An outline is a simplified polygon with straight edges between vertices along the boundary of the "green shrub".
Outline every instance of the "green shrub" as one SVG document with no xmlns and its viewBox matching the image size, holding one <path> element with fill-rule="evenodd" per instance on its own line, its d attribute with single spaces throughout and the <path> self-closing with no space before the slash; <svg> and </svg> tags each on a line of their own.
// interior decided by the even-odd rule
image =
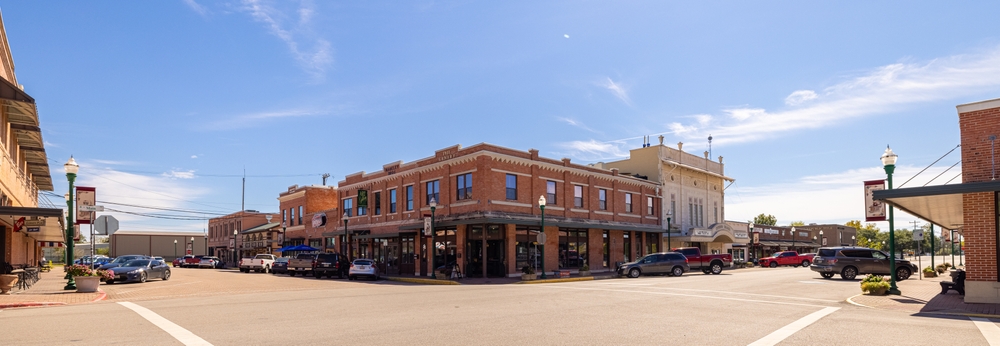
<svg viewBox="0 0 1000 346">
<path fill-rule="evenodd" d="M 923 269 L 924 276 L 927 277 L 936 277 L 937 275 L 935 269 L 929 266 L 927 266 L 927 267 Z"/>
<path fill-rule="evenodd" d="M 535 274 L 535 269 L 530 266 L 524 266 L 521 271 L 522 271 L 523 274 Z"/>
<path fill-rule="evenodd" d="M 580 271 L 589 271 L 589 266 L 587 264 L 583 264 L 583 265 L 580 269 Z"/>
<path fill-rule="evenodd" d="M 861 288 L 862 292 L 867 293 L 871 293 L 874 291 L 884 291 L 890 289 L 890 283 L 886 281 L 883 276 L 877 275 L 869 274 L 862 280 L 861 284 Z"/>
<path fill-rule="evenodd" d="M 938 274 L 943 274 L 947 269 L 947 268 L 944 264 L 940 264 L 935 267 L 935 269 Z"/>
</svg>

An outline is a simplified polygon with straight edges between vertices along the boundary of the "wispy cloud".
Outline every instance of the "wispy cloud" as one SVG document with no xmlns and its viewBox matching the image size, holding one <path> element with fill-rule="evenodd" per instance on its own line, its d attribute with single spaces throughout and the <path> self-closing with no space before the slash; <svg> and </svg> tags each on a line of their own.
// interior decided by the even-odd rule
<svg viewBox="0 0 1000 346">
<path fill-rule="evenodd" d="M 615 83 L 609 76 L 604 83 L 603 81 L 600 85 L 607 89 L 615 96 L 630 107 L 632 103 L 629 97 L 627 89 L 623 85 L 619 83 Z"/>
<path fill-rule="evenodd" d="M 247 128 L 257 126 L 269 120 L 274 119 L 314 116 L 329 114 L 329 112 L 312 109 L 297 109 L 293 109 L 265 112 L 261 112 L 238 115 L 209 123 L 203 126 L 199 126 L 200 129 L 213 131 L 220 130 L 230 130 Z"/>
<path fill-rule="evenodd" d="M 575 141 L 557 144 L 561 148 L 570 152 L 575 157 L 585 161 L 595 161 L 621 158 L 627 155 L 628 151 L 624 146 L 625 142 L 601 142 L 594 140 L 586 141 Z"/>
<path fill-rule="evenodd" d="M 784 99 L 787 108 L 771 111 L 756 107 L 741 107 L 722 110 L 729 117 L 712 117 L 711 121 L 681 122 L 672 123 L 667 126 L 674 134 L 689 138 L 701 138 L 713 133 L 719 144 L 748 142 L 772 137 L 777 134 L 812 128 L 822 128 L 846 120 L 882 114 L 927 102 L 954 99 L 982 92 L 984 88 L 995 88 L 1000 86 L 1000 47 L 978 54 L 959 55 L 941 58 L 922 63 L 899 63 L 883 66 L 823 89 L 820 93 L 809 90 L 796 90 Z"/>
<path fill-rule="evenodd" d="M 289 28 L 283 19 L 287 16 L 264 0 L 243 0 L 243 10 L 247 12 L 257 21 L 263 23 L 270 32 L 284 42 L 297 62 L 317 81 L 323 81 L 327 69 L 333 64 L 332 49 L 330 42 L 324 39 L 314 37 L 308 27 L 312 20 L 315 10 L 311 1 L 302 1 L 300 7 L 294 11 L 299 15 L 296 27 Z M 301 41 L 307 41 L 312 47 L 305 48 Z"/>
<path fill-rule="evenodd" d="M 602 134 L 602 132 L 593 129 L 578 121 L 574 119 L 563 117 L 558 117 L 557 120 L 564 122 L 570 125 L 593 133 Z"/>
<path fill-rule="evenodd" d="M 172 170 L 161 175 L 164 177 L 175 179 L 194 179 L 195 175 L 193 170 L 182 171 Z"/>
<path fill-rule="evenodd" d="M 208 10 L 203 6 L 199 4 L 194 0 L 182 0 L 184 3 L 194 11 L 200 15 L 204 17 L 208 15 Z"/>
</svg>

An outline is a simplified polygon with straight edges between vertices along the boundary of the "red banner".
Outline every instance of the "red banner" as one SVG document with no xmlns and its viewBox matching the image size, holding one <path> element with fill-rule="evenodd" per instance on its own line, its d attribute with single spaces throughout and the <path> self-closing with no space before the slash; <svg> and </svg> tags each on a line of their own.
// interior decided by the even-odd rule
<svg viewBox="0 0 1000 346">
<path fill-rule="evenodd" d="M 881 221 L 886 221 L 886 210 L 884 201 L 874 200 L 873 196 L 874 191 L 883 190 L 885 189 L 885 181 L 883 180 L 864 181 L 865 206 L 866 222 Z"/>
</svg>

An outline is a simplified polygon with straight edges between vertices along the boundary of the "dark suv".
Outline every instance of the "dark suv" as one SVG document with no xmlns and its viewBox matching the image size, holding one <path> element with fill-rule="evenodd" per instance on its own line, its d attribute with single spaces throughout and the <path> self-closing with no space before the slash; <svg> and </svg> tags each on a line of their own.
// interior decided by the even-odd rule
<svg viewBox="0 0 1000 346">
<path fill-rule="evenodd" d="M 810 268 L 814 271 L 819 272 L 823 278 L 829 278 L 838 273 L 844 280 L 853 280 L 860 274 L 890 275 L 890 257 L 882 251 L 861 247 L 826 247 L 819 249 Z M 916 266 L 907 260 L 897 258 L 895 271 L 897 280 L 906 280 L 917 270 Z"/>
<path fill-rule="evenodd" d="M 634 262 L 630 262 L 622 264 L 618 267 L 617 272 L 618 276 L 627 276 L 631 278 L 636 278 L 644 274 L 664 274 L 672 276 L 681 276 L 683 273 L 691 271 L 687 258 L 679 252 L 664 252 L 646 255 Z"/>
<path fill-rule="evenodd" d="M 319 253 L 313 262 L 312 267 L 312 273 L 315 278 L 320 278 L 324 275 L 329 278 L 335 274 L 339 280 L 348 275 L 348 271 L 350 266 L 350 262 L 346 257 L 338 253 Z"/>
</svg>

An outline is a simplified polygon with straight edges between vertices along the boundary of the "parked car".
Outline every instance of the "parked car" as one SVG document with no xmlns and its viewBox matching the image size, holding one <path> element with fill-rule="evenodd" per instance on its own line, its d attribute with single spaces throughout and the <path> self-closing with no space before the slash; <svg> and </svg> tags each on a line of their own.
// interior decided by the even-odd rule
<svg viewBox="0 0 1000 346">
<path fill-rule="evenodd" d="M 188 258 L 192 258 L 195 256 L 191 255 L 186 255 L 184 256 L 175 258 L 172 263 L 173 267 L 183 267 L 185 262 Z"/>
<path fill-rule="evenodd" d="M 97 267 L 110 263 L 113 259 L 102 255 L 98 255 L 92 258 L 89 256 L 85 256 L 81 258 L 74 260 L 74 264 L 79 264 L 87 266 L 91 266 L 92 264 Z"/>
<path fill-rule="evenodd" d="M 217 268 L 221 265 L 221 261 L 218 257 L 210 256 L 202 257 L 198 266 L 200 268 Z"/>
<path fill-rule="evenodd" d="M 152 256 L 151 259 L 153 260 L 162 261 L 160 262 L 165 262 L 164 258 L 161 256 Z"/>
<path fill-rule="evenodd" d="M 617 268 L 617 276 L 627 276 L 631 278 L 637 278 L 642 275 L 657 274 L 664 274 L 672 276 L 680 276 L 691 270 L 688 259 L 683 254 L 676 252 L 664 252 L 660 253 L 649 254 L 633 262 L 624 263 Z"/>
<path fill-rule="evenodd" d="M 276 256 L 269 254 L 258 254 L 251 258 L 245 258 L 241 259 L 239 266 L 241 272 L 247 273 L 251 271 L 258 272 L 263 272 L 265 273 L 270 272 L 271 268 Z"/>
<path fill-rule="evenodd" d="M 108 269 L 115 268 L 134 260 L 149 259 L 149 257 L 144 255 L 124 255 L 116 258 L 112 261 L 98 268 L 99 269 Z"/>
<path fill-rule="evenodd" d="M 204 255 L 196 255 L 192 257 L 184 256 L 185 259 L 183 263 L 182 262 L 182 267 L 199 267 L 201 262 L 201 258 L 206 256 Z"/>
<path fill-rule="evenodd" d="M 799 254 L 795 251 L 784 251 L 775 253 L 772 256 L 759 259 L 758 264 L 763 267 L 768 267 L 775 268 L 779 266 L 790 266 L 797 267 L 799 266 L 808 267 L 812 262 L 814 255 L 810 254 Z"/>
<path fill-rule="evenodd" d="M 346 257 L 338 253 L 318 253 L 313 263 L 312 273 L 314 277 L 318 278 L 325 276 L 329 278 L 336 275 L 338 279 L 342 279 L 345 276 L 349 275 L 349 267 L 351 266 L 351 262 Z"/>
<path fill-rule="evenodd" d="M 296 274 L 307 275 L 311 275 L 312 273 L 313 265 L 318 255 L 317 253 L 307 253 L 305 254 L 298 254 L 296 257 L 289 260 L 287 268 L 287 273 L 291 276 L 295 276 Z"/>
<path fill-rule="evenodd" d="M 170 278 L 170 269 L 168 265 L 161 261 L 157 261 L 146 258 L 127 262 L 118 267 L 110 269 L 114 275 L 114 279 L 107 280 L 107 284 L 111 284 L 117 282 L 145 282 L 149 279 L 156 278 L 167 280 Z"/>
<path fill-rule="evenodd" d="M 723 268 L 731 266 L 732 262 L 732 254 L 717 254 L 703 255 L 698 247 L 685 247 L 683 248 L 674 248 L 672 252 L 679 252 L 687 258 L 691 270 L 700 270 L 705 274 L 720 274 Z"/>
<path fill-rule="evenodd" d="M 288 263 L 290 259 L 289 257 L 280 257 L 276 258 L 272 264 L 271 271 L 274 274 L 283 274 L 287 273 Z"/>
<path fill-rule="evenodd" d="M 827 247 L 819 249 L 810 269 L 819 273 L 824 278 L 831 278 L 836 274 L 840 274 L 841 278 L 847 280 L 854 280 L 858 274 L 866 274 L 887 275 L 891 273 L 889 255 L 881 251 L 862 247 Z M 918 268 L 908 260 L 895 259 L 895 272 L 897 280 L 907 280 Z"/>
<path fill-rule="evenodd" d="M 350 265 L 348 273 L 348 280 L 354 280 L 361 276 L 371 277 L 374 280 L 378 280 L 380 275 L 378 267 L 375 264 L 373 260 L 367 259 L 355 259 Z"/>
</svg>

